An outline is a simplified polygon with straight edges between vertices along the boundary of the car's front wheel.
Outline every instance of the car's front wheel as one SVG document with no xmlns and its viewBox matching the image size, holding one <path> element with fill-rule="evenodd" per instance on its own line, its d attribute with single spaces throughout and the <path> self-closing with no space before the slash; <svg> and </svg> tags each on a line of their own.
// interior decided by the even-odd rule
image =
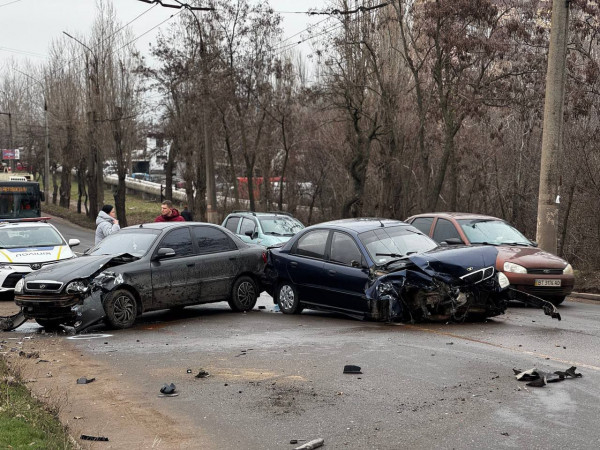
<svg viewBox="0 0 600 450">
<path fill-rule="evenodd" d="M 108 294 L 104 304 L 107 320 L 111 327 L 117 329 L 122 329 L 131 327 L 135 321 L 137 314 L 137 303 L 135 298 L 132 293 L 124 289 L 119 289 Z"/>
<path fill-rule="evenodd" d="M 282 281 L 279 285 L 277 292 L 277 302 L 279 305 L 281 312 L 288 314 L 297 314 L 302 313 L 303 307 L 300 303 L 299 298 L 296 287 L 290 282 L 286 281 Z"/>
<path fill-rule="evenodd" d="M 254 281 L 250 276 L 241 276 L 234 283 L 231 296 L 228 302 L 232 310 L 239 312 L 252 310 L 257 302 L 258 294 L 258 290 Z"/>
</svg>

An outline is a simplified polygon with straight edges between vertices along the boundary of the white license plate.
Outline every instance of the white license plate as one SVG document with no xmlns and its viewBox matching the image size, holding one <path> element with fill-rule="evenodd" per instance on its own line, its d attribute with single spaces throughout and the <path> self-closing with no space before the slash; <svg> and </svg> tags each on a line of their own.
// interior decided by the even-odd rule
<svg viewBox="0 0 600 450">
<path fill-rule="evenodd" d="M 559 279 L 535 279 L 535 286 L 538 287 L 560 287 L 561 285 L 561 280 Z"/>
</svg>

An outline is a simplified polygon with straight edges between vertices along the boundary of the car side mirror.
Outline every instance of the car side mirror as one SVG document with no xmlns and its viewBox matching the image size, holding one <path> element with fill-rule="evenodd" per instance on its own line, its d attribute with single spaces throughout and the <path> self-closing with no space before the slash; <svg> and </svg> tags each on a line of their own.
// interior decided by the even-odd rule
<svg viewBox="0 0 600 450">
<path fill-rule="evenodd" d="M 459 238 L 448 238 L 450 239 L 445 239 L 445 241 L 443 241 L 449 245 L 461 245 L 465 243 Z"/>
<path fill-rule="evenodd" d="M 78 239 L 69 239 L 68 243 L 69 247 L 74 247 L 80 245 L 80 240 Z"/>
<path fill-rule="evenodd" d="M 538 245 L 537 241 L 531 241 L 532 246 L 534 247 L 538 247 Z"/>
<path fill-rule="evenodd" d="M 248 237 L 252 239 L 253 239 L 254 231 L 249 230 L 244 233 L 247 237 Z"/>
<path fill-rule="evenodd" d="M 171 248 L 159 248 L 156 254 L 156 259 L 162 259 L 174 256 L 176 255 L 175 251 Z"/>
</svg>

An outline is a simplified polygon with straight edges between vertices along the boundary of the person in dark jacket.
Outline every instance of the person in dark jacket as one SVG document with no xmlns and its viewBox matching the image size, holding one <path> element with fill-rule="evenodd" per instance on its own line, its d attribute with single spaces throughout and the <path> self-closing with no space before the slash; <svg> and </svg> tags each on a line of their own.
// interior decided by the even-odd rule
<svg viewBox="0 0 600 450">
<path fill-rule="evenodd" d="M 184 207 L 180 214 L 185 220 L 186 221 L 193 221 L 193 217 L 192 213 L 188 210 L 188 205 L 184 203 Z"/>
<path fill-rule="evenodd" d="M 108 204 L 103 206 L 97 217 L 96 222 L 97 226 L 95 236 L 95 245 L 101 241 L 107 236 L 116 232 L 120 230 L 120 226 L 118 221 L 116 218 L 116 212 L 113 206 Z"/>
<path fill-rule="evenodd" d="M 156 217 L 155 222 L 159 222 L 182 221 L 186 220 L 182 217 L 177 209 L 173 208 L 172 202 L 169 200 L 164 200 L 161 204 L 161 214 Z"/>
</svg>

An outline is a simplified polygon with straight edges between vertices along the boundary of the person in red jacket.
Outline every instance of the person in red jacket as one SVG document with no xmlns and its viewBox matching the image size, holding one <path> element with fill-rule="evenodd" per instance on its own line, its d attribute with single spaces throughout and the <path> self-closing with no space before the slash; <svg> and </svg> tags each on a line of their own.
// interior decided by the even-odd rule
<svg viewBox="0 0 600 450">
<path fill-rule="evenodd" d="M 164 200 L 161 204 L 161 215 L 157 216 L 154 222 L 159 222 L 182 221 L 186 220 L 182 217 L 177 209 L 173 208 L 172 202 L 169 200 Z"/>
</svg>

